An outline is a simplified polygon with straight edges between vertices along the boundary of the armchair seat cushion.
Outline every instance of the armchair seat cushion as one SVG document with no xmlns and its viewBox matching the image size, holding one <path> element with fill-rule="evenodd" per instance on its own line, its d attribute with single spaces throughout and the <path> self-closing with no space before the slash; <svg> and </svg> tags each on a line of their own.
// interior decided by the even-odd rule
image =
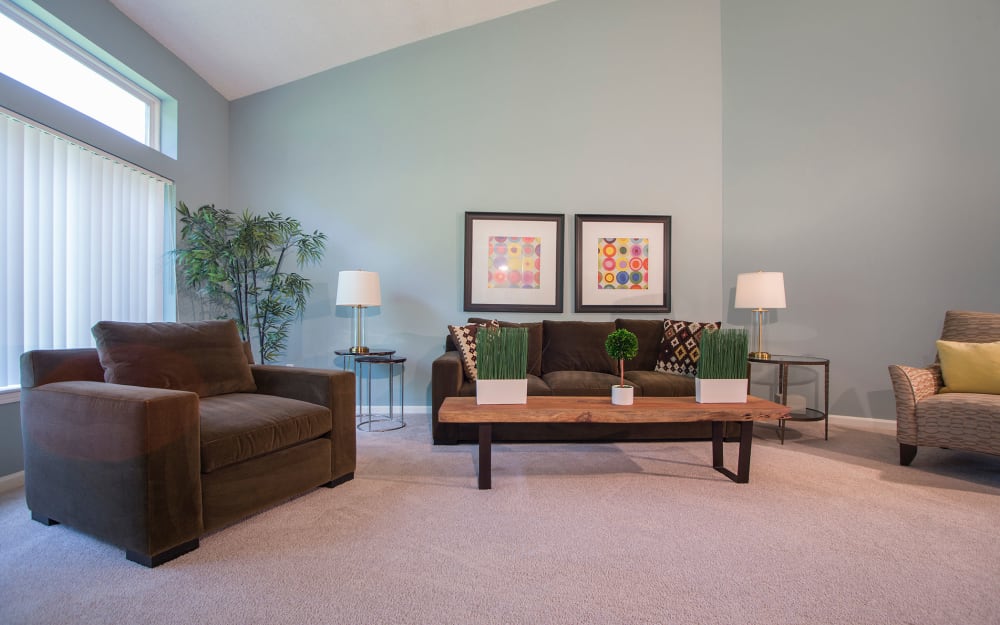
<svg viewBox="0 0 1000 625">
<path fill-rule="evenodd" d="M 332 416 L 329 409 L 319 405 L 282 397 L 245 393 L 234 393 L 200 399 L 201 433 L 201 472 L 206 473 L 322 436 L 332 430 Z"/>
<path fill-rule="evenodd" d="M 1000 396 L 989 394 L 963 393 L 941 393 L 926 398 L 916 404 L 915 415 L 919 424 L 918 436 L 920 440 L 931 440 L 942 446 L 948 446 L 948 437 L 965 440 L 1000 441 Z M 954 447 L 964 447 L 956 441 Z"/>
</svg>

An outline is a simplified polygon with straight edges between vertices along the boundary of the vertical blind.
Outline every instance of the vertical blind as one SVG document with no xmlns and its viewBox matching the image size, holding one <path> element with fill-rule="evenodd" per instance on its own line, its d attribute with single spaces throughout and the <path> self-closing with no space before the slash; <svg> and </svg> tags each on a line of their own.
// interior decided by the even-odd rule
<svg viewBox="0 0 1000 625">
<path fill-rule="evenodd" d="M 89 329 L 99 320 L 156 321 L 174 318 L 173 263 L 169 256 L 174 240 L 173 183 L 45 128 L 0 111 L 0 210 L 3 248 L 0 252 L 0 338 L 4 350 L 0 362 L 0 388 L 19 384 L 19 354 L 30 349 L 88 347 L 94 343 Z"/>
</svg>

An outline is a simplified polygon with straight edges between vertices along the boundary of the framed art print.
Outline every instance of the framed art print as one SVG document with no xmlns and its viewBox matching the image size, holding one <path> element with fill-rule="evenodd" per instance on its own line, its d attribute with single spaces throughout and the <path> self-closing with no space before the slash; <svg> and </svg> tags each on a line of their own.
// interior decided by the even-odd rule
<svg viewBox="0 0 1000 625">
<path fill-rule="evenodd" d="M 575 215 L 575 312 L 670 312 L 670 257 L 671 217 L 652 215 L 633 216 L 615 215 Z"/>
<path fill-rule="evenodd" d="M 465 212 L 465 225 L 464 311 L 519 312 L 562 312 L 564 216 L 554 214 Z"/>
</svg>

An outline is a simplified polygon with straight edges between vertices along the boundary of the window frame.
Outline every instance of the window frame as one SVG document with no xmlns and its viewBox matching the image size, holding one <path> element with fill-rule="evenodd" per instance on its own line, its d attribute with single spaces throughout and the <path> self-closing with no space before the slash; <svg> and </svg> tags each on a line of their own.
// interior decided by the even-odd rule
<svg viewBox="0 0 1000 625">
<path fill-rule="evenodd" d="M 77 61 L 131 95 L 146 104 L 146 139 L 143 143 L 154 150 L 161 151 L 161 126 L 163 103 L 160 97 L 138 84 L 95 56 L 42 20 L 9 0 L 0 0 L 0 13 L 7 17 L 72 59 Z M 55 100 L 92 119 L 88 114 L 60 100 Z M 53 97 L 40 91 L 47 97 Z M 118 132 L 117 128 L 110 127 Z"/>
</svg>

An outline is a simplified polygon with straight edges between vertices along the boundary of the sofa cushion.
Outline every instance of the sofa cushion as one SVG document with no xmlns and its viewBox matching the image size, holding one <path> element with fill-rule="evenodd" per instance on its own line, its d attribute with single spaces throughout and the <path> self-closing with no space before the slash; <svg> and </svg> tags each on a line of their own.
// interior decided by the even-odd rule
<svg viewBox="0 0 1000 625">
<path fill-rule="evenodd" d="M 470 323 L 466 325 L 448 325 L 450 337 L 461 355 L 464 372 L 467 379 L 473 381 L 477 380 L 476 336 L 479 328 L 488 325 L 494 326 L 498 323 L 494 320 L 487 320 L 482 323 Z"/>
<path fill-rule="evenodd" d="M 638 353 L 633 359 L 625 360 L 625 371 L 634 370 L 651 371 L 655 369 L 660 352 L 664 329 L 662 319 L 616 319 L 616 328 L 628 330 L 635 334 L 638 340 Z"/>
<path fill-rule="evenodd" d="M 695 322 L 665 319 L 663 323 L 663 331 L 660 355 L 655 370 L 693 377 L 697 374 L 697 365 L 700 354 L 699 347 L 702 332 L 707 328 L 719 329 L 722 322 Z"/>
<path fill-rule="evenodd" d="M 672 397 L 691 396 L 695 395 L 695 383 L 694 378 L 677 374 L 655 371 L 639 371 L 626 371 L 625 376 L 626 383 L 637 387 L 637 393 L 642 396 L 663 397 Z"/>
<path fill-rule="evenodd" d="M 543 327 L 541 322 L 531 322 L 519 323 L 500 320 L 500 321 L 477 318 L 469 318 L 469 323 L 476 323 L 481 324 L 489 322 L 499 323 L 499 327 L 523 327 L 528 329 L 528 352 L 527 373 L 537 376 L 540 376 L 542 372 L 542 353 Z"/>
<path fill-rule="evenodd" d="M 600 372 L 573 370 L 564 370 L 547 373 L 541 377 L 551 390 L 551 395 L 574 396 L 610 396 L 612 386 L 620 382 L 618 376 Z"/>
<path fill-rule="evenodd" d="M 936 343 L 944 386 L 940 392 L 945 393 L 975 393 L 1000 394 L 1000 342 L 979 343 L 938 340 Z"/>
<path fill-rule="evenodd" d="M 201 431 L 201 472 L 205 473 L 319 437 L 332 430 L 332 417 L 329 409 L 319 405 L 281 397 L 258 394 L 235 393 L 202 399 L 200 403 Z"/>
<path fill-rule="evenodd" d="M 202 398 L 228 393 L 256 391 L 256 387 L 235 320 L 176 323 L 165 322 L 143 323 L 100 321 L 92 328 L 105 380 L 110 383 L 196 392 Z"/>
<path fill-rule="evenodd" d="M 551 372 L 568 371 L 594 372 L 612 374 L 617 374 L 617 364 L 605 351 L 604 345 L 608 335 L 616 329 L 614 322 L 566 321 L 543 320 L 543 335 L 542 366 L 543 378 Z"/>
</svg>

